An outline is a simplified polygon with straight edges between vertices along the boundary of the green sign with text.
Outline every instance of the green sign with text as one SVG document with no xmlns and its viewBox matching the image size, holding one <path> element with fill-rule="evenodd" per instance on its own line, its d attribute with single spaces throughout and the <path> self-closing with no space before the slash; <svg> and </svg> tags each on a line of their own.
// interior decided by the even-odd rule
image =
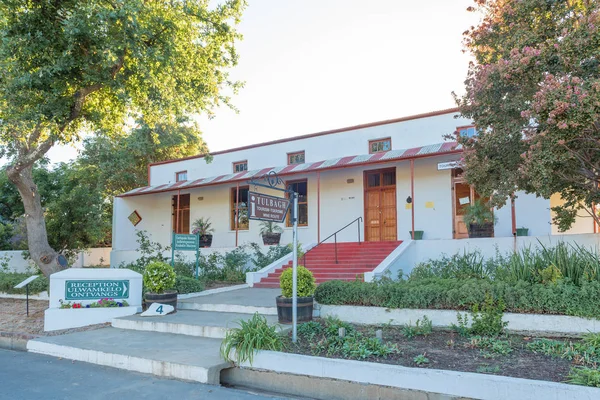
<svg viewBox="0 0 600 400">
<path fill-rule="evenodd" d="M 129 298 L 129 280 L 67 280 L 65 287 L 65 300 L 94 300 L 106 298 L 121 299 Z"/>
<path fill-rule="evenodd" d="M 194 234 L 175 234 L 174 237 L 173 249 L 177 251 L 197 251 L 199 246 L 199 236 Z"/>
</svg>

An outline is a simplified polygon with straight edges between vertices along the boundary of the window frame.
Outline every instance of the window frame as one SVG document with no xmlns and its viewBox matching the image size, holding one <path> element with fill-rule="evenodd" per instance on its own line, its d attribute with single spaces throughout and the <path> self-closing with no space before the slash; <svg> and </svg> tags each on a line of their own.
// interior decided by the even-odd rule
<svg viewBox="0 0 600 400">
<path fill-rule="evenodd" d="M 229 211 L 230 215 L 230 231 L 249 231 L 249 220 L 246 228 L 240 228 L 239 222 L 236 230 L 235 222 L 236 202 L 235 204 L 236 193 L 239 189 L 239 194 L 243 190 L 247 190 L 249 194 L 249 186 L 242 186 L 238 187 L 232 187 L 230 190 L 230 203 L 229 201 L 230 209 Z M 248 211 L 248 206 L 247 202 L 245 207 L 246 211 L 246 214 L 248 214 L 247 209 Z M 240 211 L 239 205 L 236 211 Z"/>
<path fill-rule="evenodd" d="M 370 154 L 375 154 L 380 153 L 387 152 L 392 150 L 392 138 L 390 137 L 384 137 L 386 138 L 373 139 L 368 141 L 369 153 Z M 385 150 L 373 151 L 372 148 L 373 143 L 385 142 L 389 140 L 389 150 Z"/>
<path fill-rule="evenodd" d="M 303 151 L 299 151 L 287 153 L 287 165 L 298 165 L 306 163 L 306 159 L 305 150 L 301 150 Z M 291 163 L 290 160 L 292 156 L 295 156 L 300 154 L 304 155 L 303 156 L 303 162 L 299 163 Z"/>
<path fill-rule="evenodd" d="M 186 181 L 188 180 L 187 173 L 188 175 L 188 171 L 187 170 L 183 170 L 175 173 L 175 181 L 177 182 L 181 182 Z M 185 173 L 185 179 L 179 179 L 179 175 Z"/>
<path fill-rule="evenodd" d="M 477 136 L 478 132 L 476 126 L 473 124 L 470 125 L 460 126 L 456 128 L 456 131 L 457 139 L 461 139 L 461 135 L 460 131 L 463 130 L 467 130 L 471 128 L 475 129 L 474 130 L 474 134 L 471 136 L 464 136 L 467 138 L 472 138 L 475 136 Z"/>
<path fill-rule="evenodd" d="M 180 194 L 180 202 L 179 206 L 177 200 L 178 195 L 172 195 L 172 232 L 179 234 L 190 234 L 191 216 L 191 194 L 187 193 L 185 194 Z M 188 198 L 188 204 L 181 206 L 181 199 L 186 197 Z M 185 214 L 187 214 L 188 224 L 186 225 L 182 223 Z M 177 221 L 179 221 L 179 226 L 180 230 L 178 233 L 177 228 Z M 179 220 L 177 216 L 178 212 L 180 215 Z"/>
<path fill-rule="evenodd" d="M 248 160 L 244 160 L 240 161 L 234 162 L 232 163 L 233 169 L 233 173 L 240 173 L 248 171 Z M 239 165 L 242 165 L 245 164 L 245 169 L 240 171 L 236 171 L 236 167 Z"/>
<path fill-rule="evenodd" d="M 308 203 L 309 205 L 308 196 L 309 191 L 308 182 L 308 178 L 300 179 L 285 181 L 285 187 L 288 188 L 293 184 L 306 182 L 306 201 L 302 202 L 298 201 L 299 211 L 300 209 L 300 205 L 306 205 L 306 223 L 302 224 L 298 223 L 298 227 L 309 227 Z M 293 227 L 291 216 L 293 205 L 294 204 L 290 204 L 290 209 L 287 214 L 286 219 L 286 227 Z M 289 198 L 289 193 L 285 196 Z"/>
</svg>

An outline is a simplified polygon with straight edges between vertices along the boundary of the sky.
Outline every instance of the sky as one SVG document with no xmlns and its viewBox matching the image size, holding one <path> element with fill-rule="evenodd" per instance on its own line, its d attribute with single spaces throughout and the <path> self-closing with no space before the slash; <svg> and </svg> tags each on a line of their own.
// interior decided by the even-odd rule
<svg viewBox="0 0 600 400">
<path fill-rule="evenodd" d="M 244 81 L 246 86 L 232 100 L 239 114 L 225 107 L 217 108 L 214 119 L 199 116 L 204 139 L 212 152 L 255 143 L 454 107 L 452 91 L 462 93 L 470 57 L 462 52 L 462 32 L 478 22 L 478 16 L 465 10 L 473 0 L 432 0 L 426 1 L 384 0 L 250 0 L 238 29 L 245 37 L 237 46 L 240 58 L 238 65 L 230 71 L 232 79 Z M 52 162 L 67 161 L 77 156 L 76 146 L 54 147 L 48 154 Z"/>
</svg>

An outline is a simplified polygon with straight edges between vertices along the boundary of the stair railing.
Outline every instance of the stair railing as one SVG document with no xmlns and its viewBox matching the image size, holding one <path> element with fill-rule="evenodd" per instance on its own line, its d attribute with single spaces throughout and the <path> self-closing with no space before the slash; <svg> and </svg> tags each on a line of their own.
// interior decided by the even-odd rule
<svg viewBox="0 0 600 400">
<path fill-rule="evenodd" d="M 333 237 L 334 239 L 335 263 L 338 264 L 338 259 L 337 238 L 337 234 L 357 222 L 357 227 L 358 243 L 360 246 L 361 242 L 360 229 L 360 225 L 361 221 L 363 221 L 362 217 L 358 217 L 323 240 L 306 252 L 304 253 L 303 258 L 303 264 L 306 268 L 306 255 L 311 251 L 315 249 L 322 244 L 328 240 Z"/>
</svg>

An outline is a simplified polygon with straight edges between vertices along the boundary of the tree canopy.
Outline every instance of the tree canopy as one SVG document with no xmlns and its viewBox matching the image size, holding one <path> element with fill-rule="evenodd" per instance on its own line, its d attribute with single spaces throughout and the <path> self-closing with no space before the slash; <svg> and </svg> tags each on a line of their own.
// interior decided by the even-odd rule
<svg viewBox="0 0 600 400">
<path fill-rule="evenodd" d="M 492 196 L 492 205 L 501 206 L 519 189 L 548 198 L 557 192 L 565 200 L 564 204 L 552 208 L 556 213 L 555 221 L 561 230 L 566 230 L 572 225 L 578 212 L 585 212 L 600 222 L 595 207 L 600 201 L 600 2 L 584 0 L 523 0 L 517 1 L 493 0 L 477 0 L 469 10 L 482 13 L 481 23 L 465 32 L 464 48 L 474 56 L 475 62 L 471 63 L 466 81 L 466 95 L 456 98 L 462 114 L 473 119 L 478 129 L 478 136 L 471 138 L 458 138 L 465 148 L 464 162 L 466 179 L 484 196 Z"/>
<path fill-rule="evenodd" d="M 30 255 L 46 276 L 63 267 L 57 253 L 48 244 L 44 215 L 37 186 L 32 175 L 33 166 L 55 143 L 70 143 L 81 139 L 83 132 L 98 132 L 110 136 L 121 134 L 131 128 L 132 121 L 142 120 L 150 128 L 176 125 L 195 113 L 211 113 L 218 104 L 229 104 L 229 94 L 235 93 L 241 85 L 229 79 L 227 69 L 238 62 L 234 43 L 242 37 L 235 29 L 245 5 L 245 0 L 227 0 L 210 9 L 207 0 L 191 0 L 183 2 L 169 2 L 150 0 L 122 0 L 50 1 L 8 0 L 0 3 L 0 107 L 0 155 L 8 156 L 11 162 L 6 170 L 8 178 L 16 187 L 23 203 Z"/>
</svg>

